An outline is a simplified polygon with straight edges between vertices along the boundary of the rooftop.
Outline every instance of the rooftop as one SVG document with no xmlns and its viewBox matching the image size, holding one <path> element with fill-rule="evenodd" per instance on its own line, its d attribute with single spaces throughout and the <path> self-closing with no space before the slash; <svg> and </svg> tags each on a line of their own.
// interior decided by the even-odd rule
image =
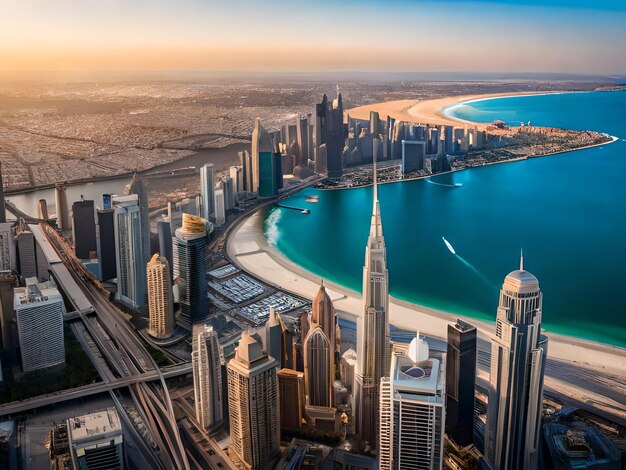
<svg viewBox="0 0 626 470">
<path fill-rule="evenodd" d="M 117 433 L 122 433 L 121 424 L 117 412 L 113 407 L 108 409 L 68 419 L 68 430 L 74 442 L 87 439 L 97 438 L 104 434 Z"/>
</svg>

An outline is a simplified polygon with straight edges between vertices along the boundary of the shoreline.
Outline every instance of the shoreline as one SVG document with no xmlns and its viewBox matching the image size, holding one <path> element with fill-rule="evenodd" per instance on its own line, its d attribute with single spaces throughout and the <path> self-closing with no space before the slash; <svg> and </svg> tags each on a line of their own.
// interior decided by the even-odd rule
<svg viewBox="0 0 626 470">
<path fill-rule="evenodd" d="M 621 347 L 552 332 L 545 332 L 549 340 L 548 367 L 545 380 L 546 392 L 552 396 L 557 396 L 565 403 L 578 407 L 591 406 L 599 414 L 626 425 L 626 411 L 620 403 L 626 394 L 626 381 L 619 379 L 626 376 L 626 349 Z M 322 278 L 303 268 L 287 258 L 268 242 L 263 232 L 263 210 L 257 210 L 234 225 L 226 242 L 227 259 L 240 269 L 277 288 L 311 300 L 316 296 Z M 447 341 L 447 326 L 458 318 L 465 320 L 477 328 L 478 341 L 477 381 L 486 387 L 489 377 L 489 364 L 484 358 L 490 356 L 490 340 L 495 330 L 495 322 L 447 312 L 416 304 L 390 296 L 389 318 L 390 324 L 403 330 L 414 331 L 437 340 Z M 356 322 L 363 309 L 361 293 L 325 279 L 324 284 L 337 312 L 338 318 Z M 607 387 L 607 382 L 616 382 Z"/>
</svg>

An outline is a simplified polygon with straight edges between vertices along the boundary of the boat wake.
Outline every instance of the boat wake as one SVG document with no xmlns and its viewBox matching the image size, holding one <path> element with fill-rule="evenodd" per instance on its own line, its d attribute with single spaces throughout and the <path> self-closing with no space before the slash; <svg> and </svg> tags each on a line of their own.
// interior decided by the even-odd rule
<svg viewBox="0 0 626 470">
<path fill-rule="evenodd" d="M 426 181 L 432 184 L 440 186 L 455 188 L 462 187 L 463 185 L 462 183 L 448 184 L 436 182 L 431 180 L 432 179 L 427 179 Z"/>
<path fill-rule="evenodd" d="M 275 246 L 278 240 L 280 233 L 278 227 L 278 223 L 282 215 L 281 208 L 275 207 L 266 219 L 265 224 L 265 236 L 267 240 L 270 245 Z"/>
<path fill-rule="evenodd" d="M 448 240 L 443 236 L 442 239 L 447 248 L 450 252 L 453 255 L 464 265 L 468 268 L 475 274 L 484 282 L 491 287 L 494 287 L 490 281 L 472 264 L 457 253 L 454 248 Z"/>
</svg>

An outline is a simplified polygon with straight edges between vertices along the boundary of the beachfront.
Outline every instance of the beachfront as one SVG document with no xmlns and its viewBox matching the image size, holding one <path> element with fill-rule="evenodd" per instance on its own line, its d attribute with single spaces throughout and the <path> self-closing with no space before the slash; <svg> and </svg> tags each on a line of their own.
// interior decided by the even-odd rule
<svg viewBox="0 0 626 470">
<path fill-rule="evenodd" d="M 560 397 L 574 405 L 592 404 L 598 413 L 626 423 L 626 413 L 620 403 L 626 391 L 626 356 L 623 349 L 576 338 L 548 333 L 550 339 L 549 354 L 545 383 L 547 393 Z M 276 286 L 307 298 L 313 298 L 319 287 L 319 278 L 288 260 L 266 241 L 263 231 L 262 214 L 258 213 L 240 223 L 232 232 L 227 245 L 228 255 L 239 267 Z M 448 323 L 455 320 L 456 316 L 405 302 L 392 298 L 390 304 L 390 322 L 397 327 L 408 330 L 419 330 L 421 334 L 445 340 Z M 326 282 L 327 287 L 339 315 L 354 321 L 361 313 L 363 309 L 360 293 Z M 478 327 L 479 335 L 479 358 L 480 380 L 484 382 L 488 377 L 489 340 L 494 331 L 492 323 L 465 318 Z M 402 101 L 384 103 L 385 110 L 375 109 L 382 113 L 389 111 L 405 112 L 415 106 Z M 450 106 L 459 99 L 436 100 L 437 106 L 424 102 L 420 109 L 429 109 L 437 115 L 441 115 L 441 106 Z M 423 116 L 425 121 L 431 122 L 438 116 Z"/>
</svg>

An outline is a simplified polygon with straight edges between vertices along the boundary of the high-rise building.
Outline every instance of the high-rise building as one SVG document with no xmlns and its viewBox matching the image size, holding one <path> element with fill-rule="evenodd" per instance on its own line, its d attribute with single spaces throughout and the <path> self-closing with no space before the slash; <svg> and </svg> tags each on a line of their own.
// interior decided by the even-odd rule
<svg viewBox="0 0 626 470">
<path fill-rule="evenodd" d="M 259 180 L 258 193 L 259 197 L 273 197 L 278 195 L 278 191 L 283 187 L 283 183 L 281 159 L 281 154 L 275 151 L 269 152 L 261 152 L 259 156 Z"/>
<path fill-rule="evenodd" d="M 23 370 L 25 373 L 65 363 L 63 316 L 65 310 L 62 296 L 52 283 L 37 284 L 35 277 L 27 280 L 26 287 L 14 289 L 14 304 Z"/>
<path fill-rule="evenodd" d="M 354 386 L 355 378 L 355 369 L 357 362 L 357 355 L 354 349 L 351 348 L 346 350 L 343 354 L 341 358 L 340 367 L 340 372 L 341 380 L 348 390 L 352 392 Z"/>
<path fill-rule="evenodd" d="M 235 208 L 235 196 L 234 181 L 230 177 L 222 178 L 222 189 L 224 193 L 224 198 L 225 212 L 226 212 Z"/>
<path fill-rule="evenodd" d="M 146 267 L 147 275 L 149 318 L 149 331 L 151 335 L 157 338 L 164 339 L 173 335 L 175 325 L 173 308 L 172 285 L 168 260 L 158 254 L 154 254 Z"/>
<path fill-rule="evenodd" d="M 418 335 L 409 346 L 408 351 L 394 350 L 390 376 L 381 379 L 379 467 L 382 470 L 422 470 L 441 469 L 443 461 L 445 406 L 445 375 L 446 359 L 444 354 L 439 357 L 430 354 L 428 344 Z"/>
<path fill-rule="evenodd" d="M 242 183 L 239 189 L 239 192 L 252 192 L 253 183 L 252 156 L 248 150 L 243 150 L 238 153 L 240 161 L 242 173 L 241 179 Z"/>
<path fill-rule="evenodd" d="M 304 373 L 287 368 L 283 368 L 278 371 L 278 376 L 280 403 L 280 424 L 281 430 L 293 431 L 301 428 L 304 418 L 305 399 L 304 386 Z"/>
<path fill-rule="evenodd" d="M 215 216 L 215 180 L 214 165 L 211 163 L 207 163 L 201 167 L 200 172 L 201 205 L 201 215 L 206 220 L 213 220 Z"/>
<path fill-rule="evenodd" d="M 548 339 L 541 334 L 542 295 L 537 278 L 523 268 L 523 255 L 520 260 L 520 268 L 507 275 L 501 288 L 496 320 L 496 333 L 492 339 L 489 395 L 485 436 L 485 459 L 493 470 L 509 470 L 536 469 L 538 464 L 544 376 Z"/>
<path fill-rule="evenodd" d="M 336 364 L 336 335 L 337 325 L 335 311 L 331 300 L 322 282 L 319 290 L 312 304 L 312 309 L 310 321 L 310 329 L 305 337 L 303 346 L 305 374 L 305 387 L 308 406 L 329 407 L 334 405 L 334 384 Z"/>
<path fill-rule="evenodd" d="M 26 225 L 23 219 L 20 219 L 15 231 L 15 236 L 17 257 L 19 261 L 17 264 L 18 270 L 21 276 L 25 278 L 37 277 L 37 265 L 35 241 L 32 231 L 28 230 Z"/>
<path fill-rule="evenodd" d="M 115 217 L 115 210 L 110 208 L 97 211 L 98 227 L 98 257 L 100 268 L 101 280 L 109 280 L 117 277 L 116 254 Z"/>
<path fill-rule="evenodd" d="M 212 326 L 205 324 L 194 324 L 192 331 L 192 367 L 193 371 L 196 418 L 202 427 L 206 430 L 214 429 L 223 422 L 222 372 L 221 359 L 217 333 Z"/>
<path fill-rule="evenodd" d="M 388 273 L 386 265 L 386 252 L 377 187 L 376 154 L 374 160 L 373 209 L 369 236 L 365 252 L 365 263 L 363 269 L 363 290 L 364 312 L 357 322 L 357 369 L 355 373 L 355 432 L 364 440 L 376 448 L 376 436 L 378 429 L 379 389 L 382 377 L 389 377 L 390 355 L 390 348 L 388 280 Z"/>
<path fill-rule="evenodd" d="M 279 316 L 273 307 L 270 307 L 269 312 L 269 317 L 265 325 L 265 348 L 268 355 L 273 358 L 279 363 L 280 367 L 283 367 L 282 363 L 285 355 L 286 355 L 283 337 L 283 328 L 284 326 Z"/>
<path fill-rule="evenodd" d="M 66 232 L 71 230 L 71 220 L 69 217 L 68 205 L 67 201 L 66 188 L 66 183 L 57 183 L 55 186 L 55 197 L 56 219 L 56 225 L 62 232 Z"/>
<path fill-rule="evenodd" d="M 278 363 L 264 352 L 260 343 L 246 331 L 244 331 L 234 357 L 228 364 L 228 391 L 231 443 L 228 451 L 234 459 L 242 464 L 243 468 L 254 469 L 269 469 L 280 452 L 279 397 L 277 369 Z"/>
<path fill-rule="evenodd" d="M 309 115 L 305 117 L 299 118 L 297 120 L 297 138 L 298 152 L 296 162 L 296 166 L 307 166 L 310 155 L 309 140 L 309 131 L 310 127 L 309 120 L 310 120 Z"/>
<path fill-rule="evenodd" d="M 110 194 L 104 194 L 102 195 L 103 203 L 102 209 L 106 210 L 107 209 L 111 209 L 112 207 L 112 195 Z"/>
<path fill-rule="evenodd" d="M 144 254 L 142 232 L 142 225 L 138 195 L 134 194 L 126 196 L 113 196 L 114 216 L 115 248 L 116 256 L 117 288 L 116 296 L 123 303 L 133 308 L 140 308 L 146 304 L 146 272 L 143 267 L 147 264 L 144 260 Z"/>
<path fill-rule="evenodd" d="M 271 154 L 274 150 L 274 144 L 270 135 L 261 124 L 260 118 L 256 118 L 252 136 L 252 146 L 251 157 L 252 169 L 251 181 L 252 185 L 249 191 L 254 192 L 259 192 L 260 181 L 261 155 L 263 153 L 267 153 Z"/>
<path fill-rule="evenodd" d="M 9 273 L 16 268 L 16 257 L 14 237 L 14 223 L 10 222 L 0 222 L 0 273 Z"/>
<path fill-rule="evenodd" d="M 81 199 L 81 201 L 74 202 L 72 206 L 73 222 L 73 237 L 76 257 L 80 259 L 89 259 L 91 253 L 97 253 L 96 225 L 94 201 Z"/>
<path fill-rule="evenodd" d="M 40 220 L 47 221 L 49 220 L 49 216 L 48 212 L 47 203 L 46 199 L 40 199 L 38 202 L 38 217 Z"/>
<path fill-rule="evenodd" d="M 140 221 L 143 257 L 144 261 L 142 265 L 146 265 L 150 258 L 151 250 L 151 242 L 149 214 L 149 208 L 148 191 L 142 178 L 135 172 L 130 184 L 127 189 L 127 193 L 130 195 L 136 194 L 138 198 L 138 203 L 140 214 Z"/>
<path fill-rule="evenodd" d="M 172 239 L 171 224 L 168 218 L 163 218 L 157 221 L 157 232 L 159 243 L 159 254 L 168 261 L 170 272 L 170 279 L 173 279 L 173 254 Z"/>
<path fill-rule="evenodd" d="M 0 274 L 0 331 L 2 335 L 2 344 L 4 352 L 3 359 L 3 364 L 5 367 L 13 364 L 16 360 L 17 355 L 16 346 L 19 341 L 17 332 L 17 328 L 15 320 L 14 301 L 14 296 L 13 289 L 16 284 L 16 275 L 3 273 L 5 274 Z"/>
<path fill-rule="evenodd" d="M 338 93 L 337 98 L 330 103 L 325 93 L 321 102 L 316 105 L 315 141 L 316 149 L 316 162 L 320 146 L 325 144 L 326 156 L 326 167 L 328 178 L 340 178 L 342 175 L 343 164 L 342 159 L 345 136 L 343 120 L 343 112 L 342 95 Z"/>
<path fill-rule="evenodd" d="M 446 387 L 446 431 L 449 437 L 460 446 L 466 446 L 472 443 L 473 430 L 476 371 L 476 328 L 458 318 L 457 323 L 448 325 L 447 342 Z"/>
<path fill-rule="evenodd" d="M 209 225 L 206 220 L 189 214 L 183 214 L 182 227 L 177 230 L 173 239 L 174 277 L 174 283 L 178 290 L 178 298 L 183 318 L 192 324 L 203 321 L 208 315 L 208 307 L 205 252 L 209 239 Z"/>
<path fill-rule="evenodd" d="M 108 409 L 68 419 L 67 424 L 67 435 L 74 469 L 78 470 L 107 469 L 123 470 L 125 460 L 123 454 L 123 432 L 120 420 L 115 408 Z"/>
<path fill-rule="evenodd" d="M 215 225 L 216 227 L 220 227 L 224 225 L 226 220 L 225 207 L 225 197 L 223 189 L 215 190 L 214 196 L 215 198 L 215 213 L 214 211 Z"/>
<path fill-rule="evenodd" d="M 402 175 L 412 172 L 415 172 L 424 169 L 424 161 L 426 145 L 426 142 L 420 141 L 412 141 L 402 140 Z"/>
<path fill-rule="evenodd" d="M 304 352 L 305 386 L 307 398 L 306 401 L 308 406 L 324 407 L 329 408 L 333 406 L 333 398 L 334 366 L 333 354 L 334 352 L 328 337 L 319 324 L 313 324 L 306 337 L 303 346 Z"/>
</svg>

